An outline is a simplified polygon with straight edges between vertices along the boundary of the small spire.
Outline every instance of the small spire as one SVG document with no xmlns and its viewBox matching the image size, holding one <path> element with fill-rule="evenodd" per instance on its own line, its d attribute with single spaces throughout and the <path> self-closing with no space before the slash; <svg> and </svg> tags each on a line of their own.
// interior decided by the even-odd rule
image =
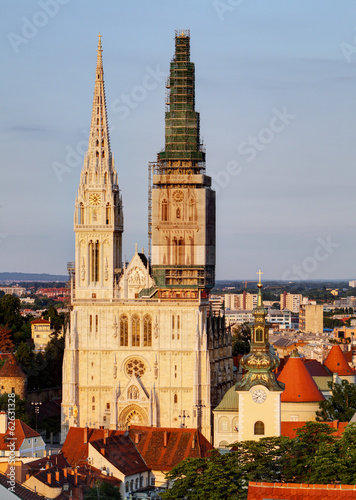
<svg viewBox="0 0 356 500">
<path fill-rule="evenodd" d="M 97 66 L 98 68 L 102 68 L 103 67 L 102 60 L 102 51 L 101 38 L 101 34 L 99 33 L 98 37 L 98 41 L 97 58 Z"/>
<path fill-rule="evenodd" d="M 135 254 L 139 253 L 138 252 L 138 246 L 136 242 L 135 244 Z"/>
<path fill-rule="evenodd" d="M 259 270 L 256 274 L 260 275 L 259 276 L 259 281 L 257 285 L 258 289 L 258 300 L 257 307 L 263 307 L 262 296 L 262 291 L 263 285 L 261 281 L 261 275 L 264 274 L 260 269 Z"/>
</svg>

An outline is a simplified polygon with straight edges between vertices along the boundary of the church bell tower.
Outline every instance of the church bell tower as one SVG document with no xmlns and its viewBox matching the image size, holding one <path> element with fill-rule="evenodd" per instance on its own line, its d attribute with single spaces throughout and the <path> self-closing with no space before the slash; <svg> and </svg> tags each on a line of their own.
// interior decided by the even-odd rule
<svg viewBox="0 0 356 500">
<path fill-rule="evenodd" d="M 170 74 L 166 82 L 167 91 L 165 121 L 165 149 L 158 154 L 157 161 L 153 166 L 152 210 L 152 222 L 149 232 L 152 236 L 152 270 L 161 298 L 183 297 L 198 297 L 199 293 L 206 292 L 214 286 L 215 274 L 215 193 L 211 188 L 211 178 L 205 175 L 205 152 L 200 140 L 200 124 L 199 113 L 195 111 L 195 70 L 194 63 L 190 62 L 190 30 L 176 31 L 175 42 L 175 54 L 170 65 Z"/>
<path fill-rule="evenodd" d="M 122 201 L 113 156 L 110 149 L 110 141 L 107 117 L 102 56 L 101 38 L 99 34 L 93 103 L 88 151 L 85 157 L 80 179 L 80 183 L 76 199 L 74 223 L 75 237 L 75 253 L 76 257 L 75 266 L 75 298 L 80 299 L 91 299 L 112 298 L 115 280 L 121 271 L 123 219 Z"/>
</svg>

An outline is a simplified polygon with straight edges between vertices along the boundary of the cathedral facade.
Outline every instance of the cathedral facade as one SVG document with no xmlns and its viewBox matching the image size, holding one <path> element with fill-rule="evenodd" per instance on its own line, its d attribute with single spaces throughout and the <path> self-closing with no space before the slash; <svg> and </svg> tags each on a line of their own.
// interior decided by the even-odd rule
<svg viewBox="0 0 356 500">
<path fill-rule="evenodd" d="M 195 68 L 190 59 L 190 33 L 186 31 L 175 33 L 175 49 L 166 86 L 168 99 L 165 117 L 165 149 L 158 154 L 156 162 L 150 164 L 152 182 L 149 201 L 149 232 L 152 258 L 137 250 L 129 264 L 122 263 L 123 210 L 122 197 L 110 144 L 105 96 L 101 41 L 99 36 L 94 94 L 88 151 L 85 157 L 75 204 L 74 230 L 75 234 L 75 262 L 71 269 L 71 301 L 70 324 L 67 330 L 63 367 L 62 442 L 71 426 L 127 429 L 131 424 L 164 427 L 196 427 L 212 441 L 212 410 L 233 383 L 233 366 L 230 337 L 225 328 L 223 317 L 213 315 L 209 305 L 209 295 L 215 279 L 215 193 L 211 187 L 211 178 L 205 174 L 205 152 L 200 142 L 199 115 L 195 110 Z"/>
</svg>

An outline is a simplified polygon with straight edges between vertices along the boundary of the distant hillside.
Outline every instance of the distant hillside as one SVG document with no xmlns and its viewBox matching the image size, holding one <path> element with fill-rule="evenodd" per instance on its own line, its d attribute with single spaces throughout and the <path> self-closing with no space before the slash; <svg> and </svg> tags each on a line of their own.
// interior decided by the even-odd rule
<svg viewBox="0 0 356 500">
<path fill-rule="evenodd" d="M 68 275 L 57 275 L 42 273 L 43 274 L 32 273 L 10 272 L 4 272 L 0 274 L 0 282 L 14 282 L 12 281 L 21 282 L 29 281 L 34 282 L 56 282 L 54 281 L 62 282 L 68 280 Z"/>
</svg>

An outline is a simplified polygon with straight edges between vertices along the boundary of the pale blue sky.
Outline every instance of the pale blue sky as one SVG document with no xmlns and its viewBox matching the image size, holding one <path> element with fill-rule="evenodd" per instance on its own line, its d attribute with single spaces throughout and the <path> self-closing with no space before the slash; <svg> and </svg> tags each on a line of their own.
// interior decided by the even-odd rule
<svg viewBox="0 0 356 500">
<path fill-rule="evenodd" d="M 135 242 L 147 249 L 147 165 L 164 145 L 164 116 L 165 80 L 174 51 L 174 29 L 191 28 L 191 58 L 196 64 L 196 106 L 201 115 L 201 134 L 207 149 L 207 173 L 213 176 L 217 190 L 217 279 L 253 279 L 260 266 L 268 279 L 355 278 L 356 216 L 355 204 L 356 116 L 356 2 L 352 0 L 237 0 L 125 1 L 63 0 L 23 1 L 3 0 L 0 23 L 2 76 L 0 82 L 1 171 L 0 200 L 0 271 L 66 273 L 66 262 L 74 258 L 73 210 L 81 165 L 80 155 L 65 159 L 68 151 L 85 149 L 90 122 L 96 59 L 97 35 L 101 31 L 108 114 L 111 124 L 111 141 L 124 202 L 125 227 L 123 248 L 127 259 L 133 255 Z M 65 164 L 68 170 L 58 177 L 52 165 Z M 132 108 L 123 108 L 123 94 L 131 95 Z"/>
</svg>

